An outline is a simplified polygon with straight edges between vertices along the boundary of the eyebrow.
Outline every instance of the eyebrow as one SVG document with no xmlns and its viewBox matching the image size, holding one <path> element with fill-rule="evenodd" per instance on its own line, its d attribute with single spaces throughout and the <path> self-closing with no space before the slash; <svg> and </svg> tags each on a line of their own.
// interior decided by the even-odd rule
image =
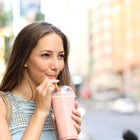
<svg viewBox="0 0 140 140">
<path fill-rule="evenodd" d="M 52 53 L 52 51 L 50 50 L 43 50 L 40 52 L 47 52 Z M 59 53 L 64 53 L 64 51 L 60 51 Z"/>
</svg>

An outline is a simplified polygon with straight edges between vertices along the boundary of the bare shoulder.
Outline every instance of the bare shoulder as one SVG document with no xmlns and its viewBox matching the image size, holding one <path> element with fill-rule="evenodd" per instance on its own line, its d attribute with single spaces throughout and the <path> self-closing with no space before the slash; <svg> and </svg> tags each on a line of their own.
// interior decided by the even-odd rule
<svg viewBox="0 0 140 140">
<path fill-rule="evenodd" d="M 6 117 L 6 107 L 2 96 L 4 96 L 0 94 L 0 140 L 12 140 L 10 133 L 9 128 Z"/>
<path fill-rule="evenodd" d="M 2 98 L 3 95 L 0 94 L 0 113 L 1 111 L 0 116 L 6 116 L 6 107 L 4 102 Z"/>
</svg>

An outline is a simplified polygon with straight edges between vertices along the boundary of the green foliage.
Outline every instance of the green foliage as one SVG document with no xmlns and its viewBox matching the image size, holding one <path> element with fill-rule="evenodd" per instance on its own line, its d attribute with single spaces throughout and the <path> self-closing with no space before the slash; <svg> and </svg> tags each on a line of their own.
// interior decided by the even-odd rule
<svg viewBox="0 0 140 140">
<path fill-rule="evenodd" d="M 11 48 L 12 49 L 10 44 L 12 37 L 13 36 L 8 36 L 10 37 L 5 37 L 5 51 L 4 49 L 5 53 L 4 58 L 5 59 L 5 63 L 7 63 L 11 52 Z"/>
<path fill-rule="evenodd" d="M 40 21 L 45 19 L 45 15 L 42 13 L 38 12 L 36 15 L 36 21 Z"/>
<path fill-rule="evenodd" d="M 0 27 L 3 27 L 11 24 L 12 22 L 12 12 L 8 11 L 10 12 L 0 11 Z"/>
</svg>

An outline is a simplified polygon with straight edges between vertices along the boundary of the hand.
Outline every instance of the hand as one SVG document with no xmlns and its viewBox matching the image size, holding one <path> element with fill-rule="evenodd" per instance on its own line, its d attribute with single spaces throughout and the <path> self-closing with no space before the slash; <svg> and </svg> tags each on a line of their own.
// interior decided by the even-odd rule
<svg viewBox="0 0 140 140">
<path fill-rule="evenodd" d="M 35 97 L 36 101 L 35 99 L 36 103 L 36 113 L 47 115 L 48 115 L 49 111 L 50 111 L 51 103 L 51 94 L 54 90 L 54 84 L 58 82 L 58 80 L 54 79 L 50 79 L 46 77 L 43 81 L 37 88 L 36 99 Z"/>
<path fill-rule="evenodd" d="M 72 117 L 72 118 L 75 122 L 75 123 L 74 125 L 76 129 L 78 134 L 81 132 L 81 115 L 79 111 L 77 111 L 78 105 L 77 101 L 76 103 L 75 101 L 75 109 L 72 110 L 72 114 L 73 112 Z M 57 128 L 56 119 L 53 113 L 52 115 L 52 119 L 55 131 L 57 137 L 58 137 Z"/>
<path fill-rule="evenodd" d="M 80 112 L 77 110 L 78 106 L 78 104 L 75 100 L 75 109 L 72 110 L 72 114 L 73 112 L 72 117 L 72 118 L 75 122 L 75 124 L 74 125 L 77 130 L 78 135 L 81 131 L 81 123 L 82 121 Z"/>
</svg>

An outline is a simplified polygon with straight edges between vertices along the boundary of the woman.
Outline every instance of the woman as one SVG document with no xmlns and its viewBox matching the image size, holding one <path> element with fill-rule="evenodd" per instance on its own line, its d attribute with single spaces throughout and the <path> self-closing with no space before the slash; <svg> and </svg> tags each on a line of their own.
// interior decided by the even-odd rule
<svg viewBox="0 0 140 140">
<path fill-rule="evenodd" d="M 54 129 L 52 119 L 51 95 L 55 88 L 55 84 L 72 86 L 71 85 L 70 75 L 68 65 L 68 56 L 69 52 L 68 41 L 64 33 L 57 28 L 51 24 L 44 22 L 35 22 L 23 28 L 18 35 L 15 40 L 5 75 L 4 76 L 1 84 L 0 91 L 4 92 L 8 97 L 12 105 L 12 119 L 10 122 L 10 132 L 6 118 L 8 114 L 6 108 L 4 101 L 0 97 L 0 139 L 7 140 L 20 140 L 18 139 L 27 140 L 55 140 L 56 138 Z M 80 114 L 77 110 L 77 103 L 75 103 L 76 109 L 71 113 L 73 113 L 72 117 L 76 124 L 74 124 L 78 134 L 80 133 L 81 129 L 80 127 L 81 123 L 81 118 Z M 56 119 L 53 119 L 54 124 Z"/>
</svg>

